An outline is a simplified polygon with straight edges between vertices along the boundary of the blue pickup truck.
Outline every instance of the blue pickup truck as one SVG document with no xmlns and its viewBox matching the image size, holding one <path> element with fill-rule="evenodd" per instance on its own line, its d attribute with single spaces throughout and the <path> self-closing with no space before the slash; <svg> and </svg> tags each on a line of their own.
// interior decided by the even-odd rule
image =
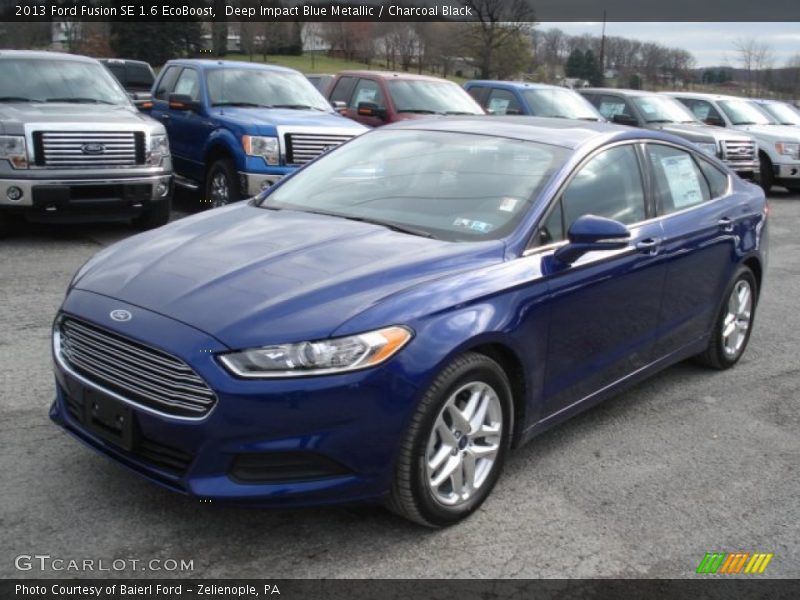
<svg viewBox="0 0 800 600">
<path fill-rule="evenodd" d="M 590 103 L 573 90 L 566 88 L 552 85 L 524 82 L 485 80 L 472 80 L 463 85 L 465 89 L 488 113 L 496 115 L 526 115 L 575 119 L 594 121 L 603 121 L 604 119 Z"/>
<path fill-rule="evenodd" d="M 324 152 L 366 131 L 365 127 L 337 114 L 323 96 L 297 71 L 277 66 L 229 61 L 184 59 L 167 62 L 153 87 L 151 115 L 163 123 L 168 133 L 177 185 L 204 191 L 204 201 L 212 206 L 221 206 L 245 197 L 253 196 Z"/>
</svg>

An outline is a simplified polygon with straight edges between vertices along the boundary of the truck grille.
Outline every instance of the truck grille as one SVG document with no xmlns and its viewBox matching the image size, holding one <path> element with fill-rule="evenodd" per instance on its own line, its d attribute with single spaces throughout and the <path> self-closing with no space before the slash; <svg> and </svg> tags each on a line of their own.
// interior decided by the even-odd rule
<svg viewBox="0 0 800 600">
<path fill-rule="evenodd" d="M 752 141 L 743 140 L 739 141 L 729 140 L 723 140 L 723 159 L 727 161 L 754 161 L 756 157 L 756 152 L 755 143 Z"/>
<path fill-rule="evenodd" d="M 145 163 L 144 132 L 73 132 L 34 132 L 33 137 L 34 144 L 35 164 L 40 167 L 63 168 L 123 167 L 141 165 Z"/>
<path fill-rule="evenodd" d="M 353 137 L 352 135 L 304 133 L 287 133 L 285 136 L 286 158 L 288 164 L 293 164 L 302 165 L 312 160 L 332 147 L 337 146 L 347 141 Z"/>
<path fill-rule="evenodd" d="M 168 415 L 199 418 L 208 413 L 216 402 L 216 396 L 201 377 L 179 358 L 73 318 L 63 318 L 58 325 L 61 345 L 57 349 L 62 359 L 74 370 L 99 386 L 114 392 L 134 402 Z"/>
</svg>

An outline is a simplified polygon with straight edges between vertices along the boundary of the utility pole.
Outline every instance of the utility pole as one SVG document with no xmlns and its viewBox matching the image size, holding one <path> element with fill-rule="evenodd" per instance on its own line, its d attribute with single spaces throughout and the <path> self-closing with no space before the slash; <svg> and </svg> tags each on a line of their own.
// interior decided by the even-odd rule
<svg viewBox="0 0 800 600">
<path fill-rule="evenodd" d="M 605 40 L 606 18 L 606 11 L 604 8 L 603 12 L 603 16 L 602 29 L 600 51 L 599 61 L 600 65 L 601 77 L 604 78 L 605 76 L 605 64 L 604 60 L 605 50 Z"/>
</svg>

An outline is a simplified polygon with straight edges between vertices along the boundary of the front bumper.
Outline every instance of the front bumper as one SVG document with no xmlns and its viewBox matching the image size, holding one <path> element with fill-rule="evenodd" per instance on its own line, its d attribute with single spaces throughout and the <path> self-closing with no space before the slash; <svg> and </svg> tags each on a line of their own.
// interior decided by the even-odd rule
<svg viewBox="0 0 800 600">
<path fill-rule="evenodd" d="M 217 361 L 213 354 L 228 350 L 215 339 L 184 324 L 104 296 L 73 289 L 62 307 L 65 313 L 179 357 L 196 371 L 217 394 L 215 408 L 200 418 L 179 418 L 129 404 L 135 422 L 137 442 L 128 450 L 98 434 L 86 423 L 84 400 L 88 393 L 118 396 L 69 366 L 55 349 L 56 398 L 51 409 L 51 418 L 84 443 L 153 481 L 179 492 L 204 499 L 268 506 L 289 506 L 380 501 L 391 485 L 396 452 L 418 392 L 402 362 L 393 360 L 376 369 L 333 376 L 279 380 L 239 380 L 230 375 Z M 337 465 L 338 469 L 297 475 L 280 462 L 287 456 L 321 459 L 313 464 Z M 278 467 L 264 470 L 264 477 L 244 476 L 237 466 L 254 458 Z M 103 318 L 118 308 L 132 312 L 135 326 L 130 328 Z"/>
<path fill-rule="evenodd" d="M 800 180 L 800 161 L 792 164 L 774 164 L 774 174 L 777 179 L 789 179 Z"/>
<path fill-rule="evenodd" d="M 269 174 L 257 173 L 239 172 L 241 192 L 248 198 L 258 195 L 262 191 L 278 182 L 284 175 L 280 174 Z"/>
<path fill-rule="evenodd" d="M 0 210 L 21 213 L 34 217 L 53 217 L 76 215 L 112 216 L 129 217 L 139 213 L 153 203 L 167 200 L 172 194 L 172 176 L 169 172 L 156 175 L 124 177 L 90 178 L 26 179 L 0 177 Z"/>
<path fill-rule="evenodd" d="M 759 172 L 760 165 L 759 161 L 756 159 L 751 161 L 746 161 L 724 160 L 723 161 L 728 167 L 741 176 L 747 177 L 751 177 Z"/>
</svg>

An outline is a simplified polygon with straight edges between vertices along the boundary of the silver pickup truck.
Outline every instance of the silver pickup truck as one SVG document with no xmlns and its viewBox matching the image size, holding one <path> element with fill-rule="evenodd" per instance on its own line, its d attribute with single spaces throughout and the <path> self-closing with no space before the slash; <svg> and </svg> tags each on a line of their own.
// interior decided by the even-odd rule
<svg viewBox="0 0 800 600">
<path fill-rule="evenodd" d="M 131 219 L 142 228 L 158 227 L 169 220 L 172 191 L 172 164 L 166 132 L 162 124 L 138 111 L 118 83 L 98 61 L 80 56 L 47 52 L 1 50 L 0 55 L 0 235 L 8 232 L 14 216 L 22 216 L 30 220 L 64 222 Z"/>
</svg>

